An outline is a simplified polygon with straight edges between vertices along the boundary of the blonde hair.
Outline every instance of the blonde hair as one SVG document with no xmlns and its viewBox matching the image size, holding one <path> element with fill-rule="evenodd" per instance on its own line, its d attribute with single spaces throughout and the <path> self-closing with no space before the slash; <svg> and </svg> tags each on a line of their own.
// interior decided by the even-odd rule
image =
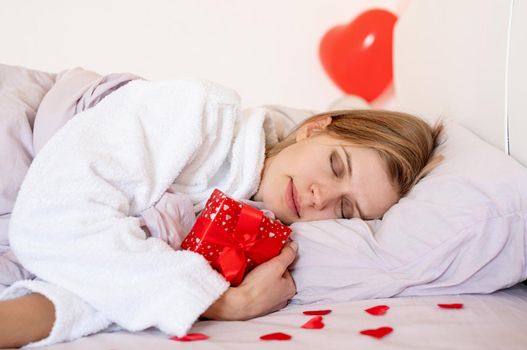
<svg viewBox="0 0 527 350">
<path fill-rule="evenodd" d="M 331 117 L 331 123 L 317 134 L 327 134 L 356 145 L 370 148 L 376 150 L 384 161 L 390 178 L 402 197 L 406 195 L 414 185 L 440 163 L 443 157 L 433 154 L 439 142 L 440 135 L 443 129 L 443 123 L 437 122 L 433 127 L 418 117 L 405 113 L 382 110 L 342 110 L 328 112 L 315 115 L 307 119 L 282 141 L 270 146 L 266 152 L 266 157 L 273 157 L 282 150 L 296 142 L 296 131 L 305 124 L 326 117 Z"/>
</svg>

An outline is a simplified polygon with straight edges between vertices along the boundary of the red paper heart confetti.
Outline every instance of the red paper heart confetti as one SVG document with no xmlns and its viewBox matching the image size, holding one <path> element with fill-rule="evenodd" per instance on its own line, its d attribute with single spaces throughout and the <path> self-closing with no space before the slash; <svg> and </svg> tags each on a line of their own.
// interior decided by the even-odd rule
<svg viewBox="0 0 527 350">
<path fill-rule="evenodd" d="M 393 328 L 389 327 L 379 327 L 381 328 L 373 329 L 369 329 L 361 331 L 360 332 L 361 334 L 366 335 L 377 338 L 378 339 L 382 338 L 387 335 L 393 331 Z"/>
<path fill-rule="evenodd" d="M 279 332 L 275 333 L 272 333 L 264 335 L 259 338 L 262 340 L 281 340 L 279 341 L 285 340 L 289 340 L 293 337 L 291 335 Z"/>
<path fill-rule="evenodd" d="M 328 310 L 330 309 L 326 310 L 319 310 L 303 311 L 304 316 L 305 315 L 309 315 L 318 316 L 326 315 L 332 312 L 332 310 Z"/>
<path fill-rule="evenodd" d="M 376 316 L 384 315 L 389 310 L 389 306 L 385 305 L 379 305 L 363 310 L 370 314 Z"/>
<path fill-rule="evenodd" d="M 459 309 L 463 308 L 464 305 L 460 303 L 454 303 L 452 304 L 438 304 L 437 303 L 438 307 L 448 309 Z"/>
<path fill-rule="evenodd" d="M 170 338 L 171 340 L 187 342 L 189 341 L 204 340 L 208 339 L 209 338 L 207 335 L 199 333 L 190 333 L 182 337 L 179 337 L 175 336 Z"/>
<path fill-rule="evenodd" d="M 302 324 L 301 328 L 310 329 L 320 329 L 324 328 L 325 324 L 321 321 L 323 321 L 323 317 L 321 316 L 316 316 L 308 320 L 303 326 Z"/>
</svg>

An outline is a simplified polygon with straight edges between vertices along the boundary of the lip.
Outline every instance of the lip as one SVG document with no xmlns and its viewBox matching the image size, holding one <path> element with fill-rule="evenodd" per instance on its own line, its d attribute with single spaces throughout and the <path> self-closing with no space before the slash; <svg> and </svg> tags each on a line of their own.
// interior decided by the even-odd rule
<svg viewBox="0 0 527 350">
<path fill-rule="evenodd" d="M 300 218 L 298 199 L 296 189 L 293 183 L 292 179 L 291 179 L 286 189 L 286 201 L 287 205 L 292 212 L 299 218 Z"/>
</svg>

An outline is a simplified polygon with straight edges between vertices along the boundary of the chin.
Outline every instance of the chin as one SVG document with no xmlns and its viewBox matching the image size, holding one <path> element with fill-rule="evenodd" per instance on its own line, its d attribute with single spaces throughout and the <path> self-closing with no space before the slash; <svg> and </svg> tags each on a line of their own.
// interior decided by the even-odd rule
<svg viewBox="0 0 527 350">
<path fill-rule="evenodd" d="M 295 220 L 293 220 L 288 217 L 284 217 L 280 215 L 276 214 L 275 213 L 276 218 L 282 222 L 283 224 L 288 225 L 289 225 L 295 222 Z"/>
<path fill-rule="evenodd" d="M 279 206 L 274 206 L 271 204 L 264 201 L 263 205 L 265 209 L 269 210 L 274 214 L 275 218 L 279 220 L 283 223 L 287 225 L 291 225 L 294 221 L 295 220 L 291 218 L 291 215 L 288 215 L 288 210 L 287 208 L 281 209 L 281 207 Z"/>
<path fill-rule="evenodd" d="M 267 209 L 271 211 L 274 215 L 276 219 L 281 221 L 283 223 L 287 225 L 288 225 L 291 223 L 289 219 L 281 214 L 281 212 L 277 210 L 278 211 L 275 211 L 267 207 L 264 207 Z"/>
</svg>

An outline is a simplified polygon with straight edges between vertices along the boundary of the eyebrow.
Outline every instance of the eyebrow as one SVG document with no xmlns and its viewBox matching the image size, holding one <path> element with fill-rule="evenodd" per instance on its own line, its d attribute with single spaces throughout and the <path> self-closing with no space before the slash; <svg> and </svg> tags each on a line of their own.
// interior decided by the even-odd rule
<svg viewBox="0 0 527 350">
<path fill-rule="evenodd" d="M 341 147 L 344 152 L 348 170 L 348 174 L 350 178 L 352 176 L 351 161 L 351 157 L 350 155 L 344 146 L 344 145 L 339 146 Z M 362 211 L 357 201 L 354 201 L 355 205 L 356 208 L 359 214 L 360 219 L 364 219 L 364 216 Z"/>
</svg>

